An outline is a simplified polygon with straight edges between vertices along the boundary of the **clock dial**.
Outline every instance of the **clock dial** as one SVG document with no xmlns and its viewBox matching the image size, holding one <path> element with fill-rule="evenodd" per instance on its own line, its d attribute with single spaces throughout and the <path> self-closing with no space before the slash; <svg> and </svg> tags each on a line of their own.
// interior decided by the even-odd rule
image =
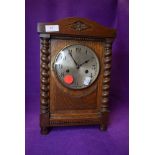
<svg viewBox="0 0 155 155">
<path fill-rule="evenodd" d="M 54 64 L 54 68 L 55 72 L 56 73 L 58 78 L 61 82 L 63 84 L 67 87 L 73 89 L 80 89 L 85 88 L 89 86 L 94 82 L 97 77 L 99 73 L 99 62 L 97 57 L 93 50 L 87 47 L 88 46 L 78 45 L 70 45 L 61 50 L 56 57 Z"/>
</svg>

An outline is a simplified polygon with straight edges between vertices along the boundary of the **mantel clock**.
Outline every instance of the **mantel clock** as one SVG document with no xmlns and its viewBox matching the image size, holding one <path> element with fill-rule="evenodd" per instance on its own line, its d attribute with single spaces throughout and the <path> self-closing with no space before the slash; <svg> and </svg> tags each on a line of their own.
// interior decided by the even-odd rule
<svg viewBox="0 0 155 155">
<path fill-rule="evenodd" d="M 57 126 L 89 125 L 100 125 L 100 130 L 106 130 L 108 122 L 108 116 L 109 112 L 108 108 L 110 81 L 110 76 L 112 53 L 112 43 L 116 34 L 116 30 L 101 26 L 101 25 L 93 21 L 86 19 L 73 17 L 75 18 L 68 18 L 50 23 L 38 23 L 38 32 L 40 36 L 40 109 L 40 125 L 42 134 L 47 134 L 50 127 Z"/>
</svg>

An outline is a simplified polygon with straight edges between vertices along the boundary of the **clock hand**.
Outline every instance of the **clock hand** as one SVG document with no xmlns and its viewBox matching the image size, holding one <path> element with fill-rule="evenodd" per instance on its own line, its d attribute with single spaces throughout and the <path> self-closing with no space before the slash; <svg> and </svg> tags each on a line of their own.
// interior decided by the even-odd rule
<svg viewBox="0 0 155 155">
<path fill-rule="evenodd" d="M 79 66 L 75 60 L 70 52 L 69 53 L 76 66 Z"/>
<path fill-rule="evenodd" d="M 90 60 L 91 59 L 87 60 L 84 62 L 80 64 L 79 63 L 79 67 L 86 63 L 88 63 Z"/>
<path fill-rule="evenodd" d="M 89 59 L 80 64 L 79 67 L 80 67 L 84 64 L 89 62 L 90 60 L 94 58 L 95 57 L 93 57 Z"/>
</svg>

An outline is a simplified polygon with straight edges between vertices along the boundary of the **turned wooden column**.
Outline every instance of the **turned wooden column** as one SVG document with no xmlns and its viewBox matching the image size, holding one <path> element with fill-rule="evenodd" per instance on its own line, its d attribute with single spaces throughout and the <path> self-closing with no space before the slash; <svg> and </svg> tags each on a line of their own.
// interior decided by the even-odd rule
<svg viewBox="0 0 155 155">
<path fill-rule="evenodd" d="M 108 121 L 109 107 L 108 105 L 109 99 L 110 82 L 111 67 L 112 55 L 112 43 L 113 39 L 108 38 L 106 39 L 105 40 L 105 45 L 104 58 L 104 62 L 103 75 L 102 92 L 101 109 L 101 113 L 102 121 L 101 119 L 100 129 L 102 130 L 106 130 L 107 128 Z"/>
<path fill-rule="evenodd" d="M 49 52 L 50 46 L 50 35 L 44 34 L 40 34 L 41 54 L 40 52 L 40 56 L 40 89 L 40 120 L 41 134 L 48 134 L 49 122 L 49 113 L 50 109 L 49 105 L 50 97 L 49 87 L 50 85 L 49 81 L 50 71 L 50 60 L 49 55 L 50 57 L 50 50 Z"/>
</svg>

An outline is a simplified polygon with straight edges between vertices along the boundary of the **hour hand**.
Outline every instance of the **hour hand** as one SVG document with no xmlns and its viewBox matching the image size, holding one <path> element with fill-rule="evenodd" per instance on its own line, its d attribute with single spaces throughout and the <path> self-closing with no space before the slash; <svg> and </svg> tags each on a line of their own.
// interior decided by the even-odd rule
<svg viewBox="0 0 155 155">
<path fill-rule="evenodd" d="M 79 65 L 79 67 L 86 63 L 87 63 L 91 60 L 89 59 L 85 61 Z"/>
<path fill-rule="evenodd" d="M 94 57 L 91 58 L 78 65 L 80 67 L 86 63 L 87 63 L 92 59 L 94 59 Z"/>
</svg>

